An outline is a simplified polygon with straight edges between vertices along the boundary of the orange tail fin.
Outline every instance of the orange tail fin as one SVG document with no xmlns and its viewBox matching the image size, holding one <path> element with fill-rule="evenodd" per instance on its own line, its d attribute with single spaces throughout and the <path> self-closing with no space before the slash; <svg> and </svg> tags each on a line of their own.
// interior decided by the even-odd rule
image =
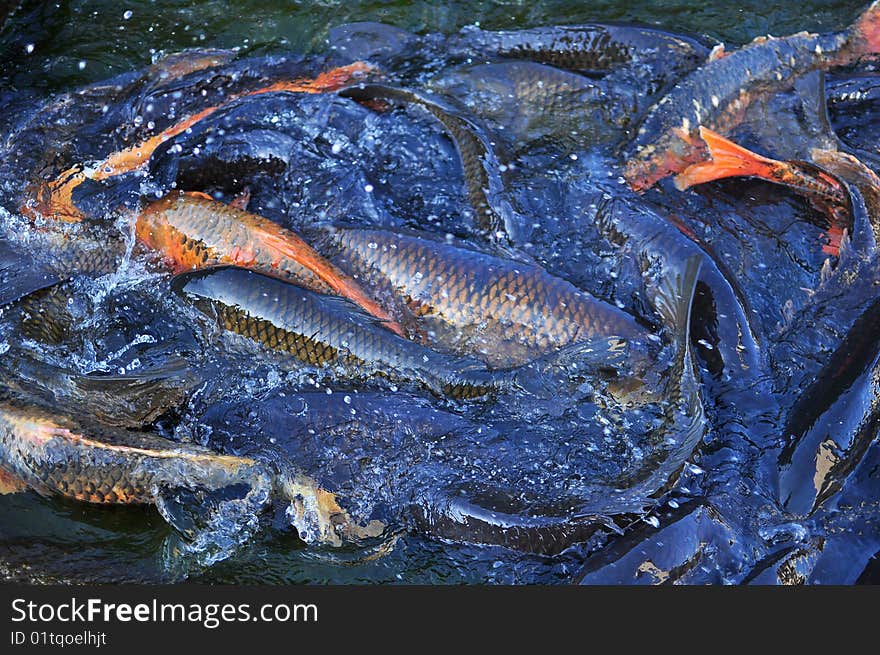
<svg viewBox="0 0 880 655">
<path fill-rule="evenodd" d="M 837 225 L 833 225 L 825 231 L 824 236 L 827 241 L 822 246 L 822 252 L 829 255 L 835 256 L 839 256 L 841 243 L 845 229 Z"/>
<path fill-rule="evenodd" d="M 22 214 L 32 219 L 42 218 L 70 222 L 79 222 L 85 217 L 73 202 L 72 196 L 74 189 L 86 179 L 86 174 L 81 166 L 76 165 L 60 173 L 57 178 L 49 182 L 41 181 L 29 186 L 26 192 L 26 198 L 20 209 Z"/>
<path fill-rule="evenodd" d="M 700 135 L 707 147 L 711 157 L 709 161 L 693 164 L 676 176 L 674 181 L 677 188 L 681 191 L 692 186 L 728 177 L 760 177 L 775 180 L 773 174 L 781 163 L 752 152 L 723 137 L 710 129 L 700 126 Z"/>
</svg>

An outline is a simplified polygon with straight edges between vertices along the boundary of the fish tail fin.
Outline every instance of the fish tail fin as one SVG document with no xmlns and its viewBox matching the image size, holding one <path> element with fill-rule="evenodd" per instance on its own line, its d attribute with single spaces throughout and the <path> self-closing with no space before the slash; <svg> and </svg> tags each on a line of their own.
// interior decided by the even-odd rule
<svg viewBox="0 0 880 655">
<path fill-rule="evenodd" d="M 711 130 L 701 126 L 700 135 L 707 147 L 711 158 L 707 161 L 693 164 L 677 175 L 674 181 L 678 190 L 684 190 L 692 186 L 728 177 L 755 177 L 770 178 L 780 163 L 757 154 L 731 141 Z"/>
<path fill-rule="evenodd" d="M 665 326 L 672 332 L 674 342 L 679 353 L 687 353 L 689 349 L 691 313 L 697 283 L 702 265 L 702 258 L 697 255 L 692 255 L 686 259 L 680 269 L 671 271 L 662 277 L 662 281 L 658 285 L 654 295 L 653 303 Z"/>
<path fill-rule="evenodd" d="M 81 165 L 75 165 L 59 174 L 55 179 L 49 182 L 40 181 L 28 186 L 26 190 L 27 199 L 20 208 L 21 213 L 30 219 L 43 218 L 68 222 L 81 222 L 85 216 L 83 212 L 76 207 L 72 197 L 74 189 L 87 179 L 87 173 Z"/>
<path fill-rule="evenodd" d="M 685 260 L 680 268 L 664 277 L 656 296 L 654 303 L 664 322 L 672 332 L 675 352 L 668 374 L 667 397 L 671 402 L 667 409 L 670 421 L 681 434 L 678 452 L 682 454 L 692 452 L 703 435 L 705 428 L 705 412 L 698 387 L 691 345 L 691 317 L 696 288 L 702 264 L 702 258 L 696 254 Z M 680 454 L 669 461 L 681 461 Z"/>
<path fill-rule="evenodd" d="M 877 0 L 870 5 L 859 17 L 853 26 L 852 31 L 857 41 L 858 54 L 862 56 L 880 54 L 880 0 Z"/>
<path fill-rule="evenodd" d="M 671 334 L 674 347 L 674 358 L 667 376 L 669 381 L 668 392 L 670 398 L 684 398 L 689 408 L 696 410 L 699 401 L 694 402 L 694 375 L 690 344 L 691 334 L 690 328 L 692 308 L 699 276 L 702 265 L 702 257 L 693 255 L 683 261 L 680 266 L 669 266 L 669 270 L 663 274 L 653 291 L 652 302 L 662 321 Z"/>
</svg>

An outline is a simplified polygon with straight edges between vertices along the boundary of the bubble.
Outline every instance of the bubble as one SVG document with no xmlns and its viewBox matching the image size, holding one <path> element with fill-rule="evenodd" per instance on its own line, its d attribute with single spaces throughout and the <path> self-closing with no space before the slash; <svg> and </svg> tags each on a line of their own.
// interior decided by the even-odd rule
<svg viewBox="0 0 880 655">
<path fill-rule="evenodd" d="M 26 44 L 25 49 L 26 54 L 30 54 L 33 53 L 35 47 L 33 43 L 30 43 Z"/>
<path fill-rule="evenodd" d="M 129 20 L 133 15 L 133 11 L 129 10 L 128 10 L 123 13 L 123 19 L 125 20 Z"/>
<path fill-rule="evenodd" d="M 374 190 L 374 188 L 372 184 L 368 184 L 364 186 L 364 191 L 368 193 L 372 193 Z"/>
<path fill-rule="evenodd" d="M 79 70 L 84 70 L 86 66 L 86 62 L 85 60 L 81 60 L 78 62 L 78 66 Z"/>
</svg>

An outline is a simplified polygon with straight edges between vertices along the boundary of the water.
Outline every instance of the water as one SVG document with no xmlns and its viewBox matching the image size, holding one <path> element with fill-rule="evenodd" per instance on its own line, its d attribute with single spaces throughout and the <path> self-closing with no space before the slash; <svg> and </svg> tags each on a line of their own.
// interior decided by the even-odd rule
<svg viewBox="0 0 880 655">
<path fill-rule="evenodd" d="M 707 420 L 694 449 L 694 431 L 662 402 L 622 408 L 612 388 L 576 357 L 546 361 L 522 380 L 522 388 L 485 402 L 438 399 L 414 381 L 352 380 L 342 371 L 304 368 L 243 338 L 225 333 L 171 293 L 168 276 L 137 254 L 117 274 L 74 281 L 69 306 L 76 330 L 56 345 L 20 335 L 13 311 L 1 315 L 2 370 L 78 411 L 102 411 L 102 420 L 135 421 L 132 410 L 95 386 L 94 377 L 138 373 L 185 361 L 193 376 L 163 383 L 151 429 L 165 436 L 298 466 L 337 492 L 357 521 L 382 520 L 384 536 L 342 549 L 303 544 L 281 503 L 261 517 L 261 529 L 225 559 L 207 568 L 181 555 L 181 539 L 155 509 L 97 508 L 25 494 L 0 496 L 0 568 L 5 578 L 30 580 L 267 582 L 510 583 L 549 582 L 872 582 L 877 574 L 871 560 L 879 548 L 875 434 L 877 353 L 869 329 L 872 307 L 875 267 L 853 260 L 823 289 L 816 212 L 796 196 L 757 182 L 726 182 L 685 194 L 657 192 L 638 200 L 622 187 L 616 149 L 620 126 L 571 135 L 571 104 L 526 122 L 526 132 L 500 131 L 498 145 L 511 165 L 502 178 L 528 235 L 528 253 L 547 270 L 641 318 L 666 347 L 651 373 L 662 377 L 677 352 L 630 255 L 643 248 L 636 235 L 622 245 L 601 228 L 603 221 L 669 227 L 666 272 L 688 248 L 669 217 L 688 228 L 736 287 L 732 302 L 753 320 L 764 360 L 747 375 L 717 372 L 718 328 L 711 325 L 705 292 L 698 289 L 693 323 L 699 405 Z M 304 3 L 278 9 L 259 3 L 58 3 L 24 2 L 0 31 L 0 98 L 29 113 L 52 95 L 145 68 L 167 53 L 192 48 L 238 48 L 233 71 L 268 71 L 263 55 L 308 54 L 318 71 L 330 26 L 373 19 L 421 34 L 452 35 L 465 26 L 511 29 L 592 21 L 636 21 L 735 45 L 761 34 L 835 30 L 850 24 L 861 3 L 806 3 L 794 10 L 757 3 L 445 3 L 437 6 L 376 3 Z M 380 113 L 331 94 L 291 99 L 267 94 L 221 111 L 156 153 L 145 178 L 132 176 L 104 185 L 85 186 L 84 204 L 105 211 L 175 185 L 230 199 L 249 181 L 250 209 L 300 231 L 323 221 L 454 235 L 472 247 L 486 247 L 461 221 L 470 212 L 455 149 L 435 121 L 413 109 Z M 51 125 L 69 144 L 34 139 L 64 162 L 98 159 L 116 136 L 93 125 L 134 120 L 148 103 L 136 94 L 118 100 L 110 90 L 92 96 L 94 116 L 75 106 L 58 110 L 71 121 Z M 427 40 L 421 47 L 427 68 L 401 68 L 401 80 L 437 90 L 462 72 Z M 817 407 L 797 402 L 831 357 L 840 357 L 841 343 L 861 353 L 845 384 L 819 383 Z M 659 461 L 682 473 L 651 513 L 635 519 L 645 494 L 634 481 Z M 854 143 L 870 143 L 875 124 L 860 125 L 843 102 L 834 126 Z M 566 525 L 540 537 L 502 528 L 505 517 L 527 523 L 526 516 Z M 3 200 L 8 210 L 26 179 L 4 179 Z M 12 172 L 13 176 L 53 157 L 34 150 Z M 479 91 L 465 85 L 460 99 L 479 112 Z M 628 96 L 624 86 L 609 87 L 617 101 Z M 255 168 L 245 154 L 271 162 Z"/>
</svg>

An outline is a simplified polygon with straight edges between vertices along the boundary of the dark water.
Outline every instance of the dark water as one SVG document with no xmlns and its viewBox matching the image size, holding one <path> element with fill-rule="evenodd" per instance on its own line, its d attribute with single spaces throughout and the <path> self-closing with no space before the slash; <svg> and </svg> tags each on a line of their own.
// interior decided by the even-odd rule
<svg viewBox="0 0 880 655">
<path fill-rule="evenodd" d="M 606 384 L 561 358 L 543 362 L 519 389 L 482 401 L 456 402 L 427 393 L 419 384 L 350 380 L 340 371 L 316 371 L 218 330 L 171 292 L 169 276 L 134 256 L 114 275 L 74 281 L 68 307 L 78 327 L 62 344 L 44 345 L 21 335 L 13 312 L 0 316 L 2 371 L 53 393 L 61 404 L 72 399 L 57 389 L 65 371 L 95 375 L 135 373 L 183 359 L 199 383 L 186 388 L 188 402 L 156 420 L 153 431 L 227 451 L 290 460 L 339 494 L 355 517 L 386 522 L 384 538 L 343 549 L 303 544 L 278 507 L 244 545 L 206 569 L 181 554 L 180 539 L 154 509 L 97 508 L 25 494 L 0 496 L 0 567 L 5 578 L 30 580 L 161 581 L 183 577 L 214 582 L 613 583 L 876 582 L 880 541 L 876 297 L 880 273 L 861 232 L 835 275 L 823 283 L 820 215 L 799 197 L 759 182 L 730 181 L 682 194 L 668 187 L 637 199 L 620 181 L 618 112 L 581 114 L 584 105 L 563 105 L 524 119 L 522 106 L 501 103 L 495 116 L 443 44 L 463 26 L 509 29 L 599 21 L 634 21 L 736 45 L 758 35 L 841 29 L 853 21 L 862 3 L 802 3 L 795 7 L 762 3 L 388 3 L 189 3 L 22 3 L 0 32 L 0 96 L 7 107 L 4 138 L 55 94 L 142 69 L 166 54 L 189 48 L 239 48 L 229 71 L 264 71 L 285 54 L 305 72 L 322 71 L 329 27 L 373 19 L 424 35 L 409 60 L 394 62 L 402 82 L 435 90 L 450 89 L 492 129 L 513 116 L 527 127 L 496 143 L 512 164 L 503 181 L 527 232 L 525 251 L 552 273 L 634 314 L 668 346 L 663 355 L 674 360 L 673 330 L 663 325 L 633 259 L 646 254 L 636 232 L 623 245 L 608 224 L 663 235 L 661 278 L 693 252 L 707 253 L 731 288 L 729 304 L 698 288 L 692 325 L 698 403 L 705 415 L 695 447 L 691 426 L 660 402 L 621 408 Z M 229 107 L 157 151 L 147 175 L 84 188 L 83 204 L 108 214 L 120 204 L 177 186 L 231 198 L 247 182 L 252 194 L 250 209 L 300 231 L 322 221 L 455 235 L 475 247 L 486 247 L 462 222 L 469 212 L 456 151 L 436 122 L 413 110 L 380 112 L 330 94 L 290 98 L 268 95 Z M 4 233 L 24 229 L 13 213 L 30 165 L 98 159 L 112 138 L 99 125 L 121 123 L 134 106 L 114 106 L 100 119 L 72 105 L 52 125 L 32 124 L 25 159 L 3 162 Z M 875 141 L 877 105 L 833 95 L 848 73 L 829 83 L 833 125 L 849 144 L 869 149 Z M 725 342 L 724 324 L 737 310 L 747 317 L 760 347 L 749 372 L 719 370 L 718 351 Z M 562 534 L 498 529 L 505 517 L 522 523 L 547 517 L 567 526 Z M 670 488 L 644 490 L 633 482 L 654 466 L 674 479 Z M 608 85 L 616 102 L 644 99 L 644 89 Z M 244 156 L 255 152 L 280 164 L 252 170 Z M 10 270 L 21 267 L 19 248 L 5 248 L 2 263 Z M 653 374 L 669 374 L 661 357 Z M 694 236 L 685 240 L 670 218 Z"/>
</svg>

